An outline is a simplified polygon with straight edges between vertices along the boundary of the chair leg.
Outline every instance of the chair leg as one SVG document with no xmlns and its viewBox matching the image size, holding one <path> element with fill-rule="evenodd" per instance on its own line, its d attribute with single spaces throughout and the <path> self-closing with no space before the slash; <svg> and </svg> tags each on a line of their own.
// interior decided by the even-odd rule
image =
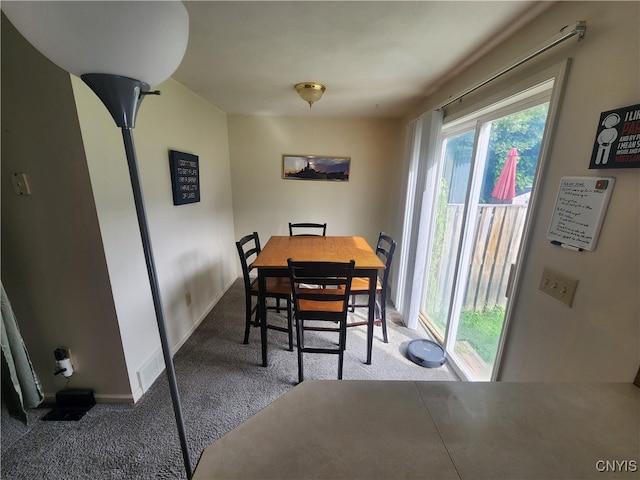
<svg viewBox="0 0 640 480">
<path fill-rule="evenodd" d="M 302 383 L 304 379 L 303 370 L 303 360 L 302 356 L 303 340 L 302 336 L 303 326 L 303 320 L 298 319 L 296 323 L 297 341 L 298 368 L 299 379 L 299 383 Z"/>
<path fill-rule="evenodd" d="M 246 301 L 246 313 L 245 330 L 243 343 L 248 345 L 249 341 L 249 336 L 251 324 L 251 318 L 252 314 L 251 305 L 251 298 L 249 295 Z"/>
<path fill-rule="evenodd" d="M 344 322 L 340 328 L 339 337 L 339 342 L 338 365 L 338 380 L 342 380 L 343 378 L 344 353 L 346 346 L 346 325 Z"/>
<path fill-rule="evenodd" d="M 293 351 L 293 328 L 292 311 L 292 307 L 291 305 L 292 303 L 290 299 L 287 299 L 287 317 L 288 323 L 289 345 L 289 351 Z"/>
<path fill-rule="evenodd" d="M 386 320 L 386 298 L 385 292 L 382 292 L 380 301 L 381 319 L 382 328 L 383 334 L 383 339 L 384 343 L 388 343 L 387 325 Z"/>
</svg>

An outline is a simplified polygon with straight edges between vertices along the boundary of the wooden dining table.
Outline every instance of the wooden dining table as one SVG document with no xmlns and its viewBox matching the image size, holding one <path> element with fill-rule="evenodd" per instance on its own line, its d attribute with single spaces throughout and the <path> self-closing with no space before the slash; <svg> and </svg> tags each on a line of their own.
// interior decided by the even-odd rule
<svg viewBox="0 0 640 480">
<path fill-rule="evenodd" d="M 365 239 L 359 236 L 272 236 L 257 257 L 253 265 L 258 270 L 259 294 L 259 311 L 261 332 L 262 362 L 263 366 L 268 366 L 267 342 L 266 299 L 264 295 L 267 277 L 288 277 L 288 258 L 298 261 L 323 261 L 344 262 L 355 261 L 355 277 L 369 278 L 368 310 L 367 321 L 367 351 L 366 364 L 371 364 L 375 307 L 375 299 L 378 271 L 385 268 L 384 263 L 379 259 L 374 250 Z"/>
</svg>

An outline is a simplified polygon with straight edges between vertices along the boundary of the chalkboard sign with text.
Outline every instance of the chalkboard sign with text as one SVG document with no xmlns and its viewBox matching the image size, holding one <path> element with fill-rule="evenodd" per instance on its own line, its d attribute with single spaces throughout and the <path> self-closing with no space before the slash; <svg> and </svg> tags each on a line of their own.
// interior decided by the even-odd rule
<svg viewBox="0 0 640 480">
<path fill-rule="evenodd" d="M 198 156 L 173 150 L 169 150 L 169 156 L 174 205 L 181 205 L 200 201 L 199 168 L 199 160 Z"/>
<path fill-rule="evenodd" d="M 586 250 L 594 250 L 596 245 L 607 207 L 616 179 L 612 177 L 562 177 L 554 210 L 547 237 L 553 243 Z"/>
</svg>

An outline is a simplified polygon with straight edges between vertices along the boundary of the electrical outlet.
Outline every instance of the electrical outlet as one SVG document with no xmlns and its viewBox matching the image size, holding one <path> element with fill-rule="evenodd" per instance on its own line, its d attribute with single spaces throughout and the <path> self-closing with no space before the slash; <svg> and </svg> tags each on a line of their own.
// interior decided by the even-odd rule
<svg viewBox="0 0 640 480">
<path fill-rule="evenodd" d="M 10 176 L 15 194 L 20 195 L 30 195 L 31 193 L 30 187 L 25 173 L 12 173 Z"/>
<path fill-rule="evenodd" d="M 577 286 L 578 280 L 544 266 L 543 272 L 538 289 L 541 292 L 571 307 Z"/>
<path fill-rule="evenodd" d="M 192 301 L 191 297 L 191 293 L 189 292 L 188 291 L 185 295 L 186 302 L 187 306 L 190 306 Z"/>
</svg>

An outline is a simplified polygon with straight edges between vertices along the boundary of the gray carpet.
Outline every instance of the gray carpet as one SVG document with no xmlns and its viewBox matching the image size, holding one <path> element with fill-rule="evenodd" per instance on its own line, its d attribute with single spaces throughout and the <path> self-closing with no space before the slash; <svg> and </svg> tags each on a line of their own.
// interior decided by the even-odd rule
<svg viewBox="0 0 640 480">
<path fill-rule="evenodd" d="M 98 404 L 79 421 L 46 422 L 40 420 L 51 408 L 40 408 L 29 411 L 28 425 L 9 416 L 3 407 L 1 421 L 1 479 L 177 479 L 186 477 L 167 381 L 164 373 L 136 405 Z M 191 460 L 194 468 L 204 448 L 296 385 L 298 376 L 296 353 L 287 351 L 286 334 L 269 330 L 269 367 L 262 368 L 258 328 L 252 330 L 249 345 L 242 345 L 244 322 L 244 293 L 241 281 L 236 281 L 177 354 L 174 360 Z M 366 326 L 348 330 L 343 380 L 458 380 L 447 365 L 433 369 L 417 366 L 404 357 L 405 348 L 410 340 L 426 336 L 425 332 L 413 331 L 401 326 L 396 311 L 389 309 L 389 344 L 381 343 L 381 328 L 376 326 L 372 365 L 366 365 Z M 337 357 L 332 355 L 305 355 L 305 379 L 337 379 Z M 247 445 L 248 460 L 255 445 Z M 354 315 L 363 316 L 365 312 L 362 308 Z"/>
</svg>

